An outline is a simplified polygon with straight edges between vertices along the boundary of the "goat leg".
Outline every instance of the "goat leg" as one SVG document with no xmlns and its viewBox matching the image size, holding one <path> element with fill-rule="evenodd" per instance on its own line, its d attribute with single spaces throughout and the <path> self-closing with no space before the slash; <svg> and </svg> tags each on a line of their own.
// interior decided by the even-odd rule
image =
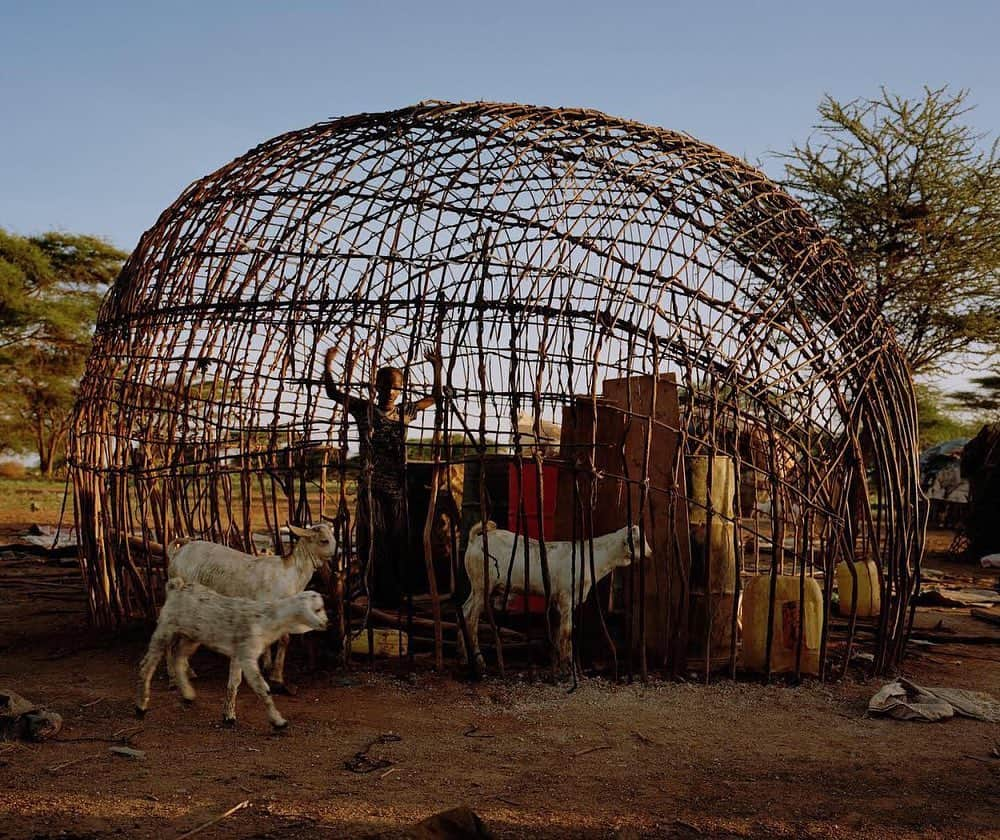
<svg viewBox="0 0 1000 840">
<path fill-rule="evenodd" d="M 234 727 L 236 724 L 236 699 L 238 690 L 242 680 L 242 669 L 237 658 L 233 657 L 230 661 L 229 673 L 223 715 L 223 726 L 228 727 Z"/>
<path fill-rule="evenodd" d="M 171 653 L 175 655 L 174 666 L 175 676 L 183 701 L 187 704 L 193 703 L 196 693 L 189 680 L 190 669 L 189 658 L 200 646 L 198 642 L 188 639 L 175 637 Z"/>
<path fill-rule="evenodd" d="M 269 682 L 272 694 L 279 694 L 293 696 L 297 693 L 295 686 L 286 683 L 284 679 L 284 670 L 286 654 L 290 639 L 290 635 L 286 634 L 276 642 L 276 650 L 274 658 L 274 665 L 269 675 Z"/>
<path fill-rule="evenodd" d="M 154 633 L 146 653 L 140 665 L 139 683 L 135 708 L 137 717 L 143 717 L 149 705 L 151 680 L 153 675 L 160 660 L 164 655 L 171 640 L 164 634 Z"/>
<path fill-rule="evenodd" d="M 244 675 L 248 683 L 264 704 L 273 729 L 280 730 L 287 727 L 287 723 L 275 706 L 268 685 L 261 674 L 255 657 L 248 658 L 241 663 Z"/>
</svg>

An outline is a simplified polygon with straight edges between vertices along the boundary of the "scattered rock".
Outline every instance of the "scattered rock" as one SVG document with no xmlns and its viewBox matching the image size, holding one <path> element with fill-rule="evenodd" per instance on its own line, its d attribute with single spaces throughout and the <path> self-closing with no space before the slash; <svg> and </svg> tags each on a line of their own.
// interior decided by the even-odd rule
<svg viewBox="0 0 1000 840">
<path fill-rule="evenodd" d="M 146 758 L 146 754 L 144 751 L 122 746 L 114 746 L 109 749 L 111 753 L 136 760 L 142 760 Z"/>
<path fill-rule="evenodd" d="M 62 728 L 62 719 L 60 715 L 40 707 L 15 692 L 0 688 L 0 741 L 17 739 L 33 741 L 41 741 L 55 736 Z"/>
<path fill-rule="evenodd" d="M 367 836 L 367 840 L 491 840 L 494 836 L 484 824 L 477 814 L 467 806 L 460 806 L 433 815 L 408 828 L 391 830 Z"/>
</svg>

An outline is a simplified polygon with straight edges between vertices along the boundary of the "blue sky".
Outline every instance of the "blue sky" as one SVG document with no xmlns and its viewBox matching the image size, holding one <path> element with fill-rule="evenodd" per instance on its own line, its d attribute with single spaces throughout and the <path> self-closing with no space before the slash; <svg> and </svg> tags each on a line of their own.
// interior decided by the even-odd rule
<svg viewBox="0 0 1000 840">
<path fill-rule="evenodd" d="M 995 135 L 1000 119 L 1000 65 L 996 6 L 988 2 L 749 2 L 656 3 L 618 2 L 274 2 L 0 2 L 0 226 L 22 234 L 57 229 L 101 235 L 127 251 L 186 185 L 273 135 L 338 115 L 395 108 L 425 99 L 518 101 L 536 104 L 584 106 L 686 132 L 778 172 L 765 155 L 807 138 L 823 93 L 846 99 L 877 94 L 880 84 L 905 95 L 919 94 L 922 84 L 971 88 L 972 125 Z"/>
</svg>

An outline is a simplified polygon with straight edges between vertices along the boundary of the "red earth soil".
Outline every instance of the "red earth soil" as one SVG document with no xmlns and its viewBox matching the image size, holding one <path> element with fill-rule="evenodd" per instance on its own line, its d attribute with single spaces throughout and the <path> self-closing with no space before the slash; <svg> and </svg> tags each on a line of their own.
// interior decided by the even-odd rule
<svg viewBox="0 0 1000 840">
<path fill-rule="evenodd" d="M 295 646 L 289 669 L 300 693 L 275 700 L 292 725 L 286 735 L 271 735 L 262 706 L 246 685 L 241 689 L 236 730 L 220 727 L 226 663 L 207 651 L 196 656 L 198 702 L 185 709 L 160 672 L 154 682 L 151 710 L 143 722 L 132 717 L 136 672 L 146 634 L 109 638 L 87 629 L 81 592 L 65 592 L 65 586 L 31 587 L 44 567 L 20 554 L 0 554 L 0 684 L 62 714 L 66 724 L 56 740 L 36 744 L 0 743 L 0 838 L 176 838 L 247 800 L 250 804 L 196 835 L 200 838 L 356 837 L 401 828 L 444 808 L 468 803 L 498 837 L 656 837 L 823 838 L 1000 837 L 1000 726 L 966 719 L 924 724 L 866 717 L 866 703 L 883 682 L 851 674 L 838 684 L 764 685 L 743 682 L 620 684 L 585 679 L 578 688 L 514 678 L 471 683 L 429 672 L 396 676 L 390 668 L 306 671 L 302 645 Z M 903 672 L 919 683 L 1000 692 L 1000 628 L 993 643 L 943 645 L 912 653 Z M 993 633 L 962 610 L 921 610 L 917 625 L 967 633 Z M 366 756 L 382 766 L 368 773 L 351 772 L 345 765 L 380 735 L 399 736 L 372 744 Z M 110 753 L 110 747 L 125 742 L 146 754 L 140 761 Z M 986 572 L 952 564 L 947 570 L 991 585 Z"/>
</svg>

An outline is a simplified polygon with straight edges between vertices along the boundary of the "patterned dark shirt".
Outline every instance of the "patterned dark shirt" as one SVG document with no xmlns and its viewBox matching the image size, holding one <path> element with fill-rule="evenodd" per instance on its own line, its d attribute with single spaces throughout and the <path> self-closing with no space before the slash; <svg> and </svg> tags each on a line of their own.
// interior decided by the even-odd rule
<svg viewBox="0 0 1000 840">
<path fill-rule="evenodd" d="M 416 418 L 418 412 L 413 403 L 402 404 L 387 412 L 372 403 L 369 427 L 369 406 L 363 403 L 351 404 L 351 412 L 357 424 L 360 438 L 362 466 L 371 465 L 371 488 L 373 492 L 400 499 L 405 495 L 405 473 L 407 425 Z M 358 490 L 364 485 L 365 473 L 363 468 Z M 370 450 L 368 446 L 369 428 L 371 435 Z"/>
</svg>

